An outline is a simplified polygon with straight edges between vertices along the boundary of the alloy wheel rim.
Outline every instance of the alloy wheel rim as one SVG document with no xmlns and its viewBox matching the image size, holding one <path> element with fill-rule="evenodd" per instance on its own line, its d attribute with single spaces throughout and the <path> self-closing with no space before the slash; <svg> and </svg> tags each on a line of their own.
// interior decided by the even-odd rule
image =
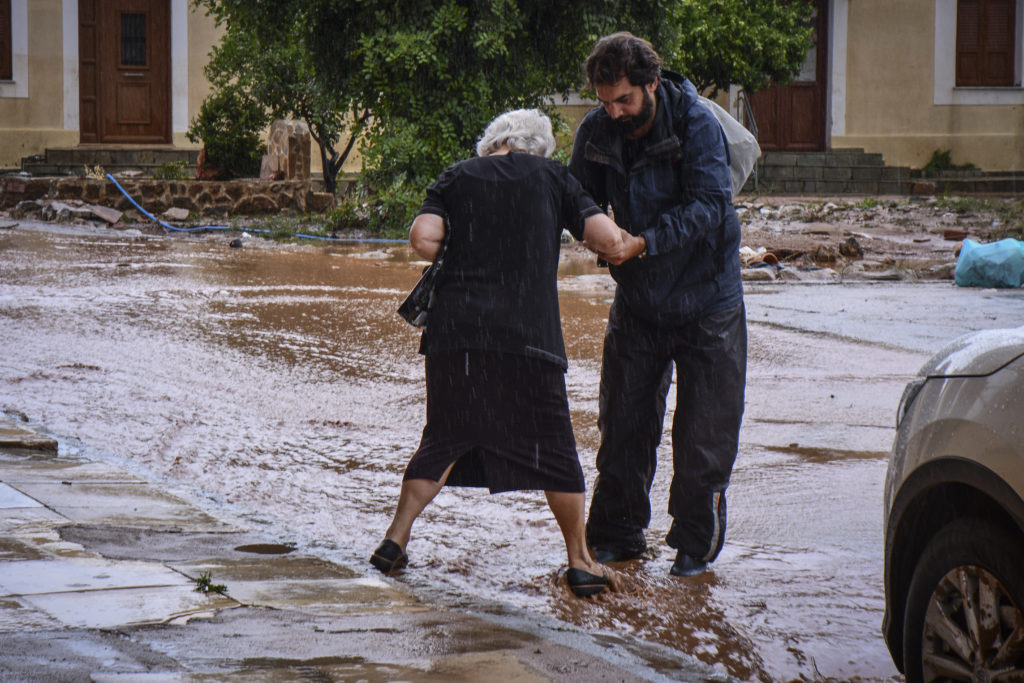
<svg viewBox="0 0 1024 683">
<path fill-rule="evenodd" d="M 1024 615 L 1000 581 L 985 569 L 975 566 L 959 566 L 947 573 L 933 591 L 926 614 L 922 644 L 922 667 L 925 681 L 1024 681 Z"/>
</svg>

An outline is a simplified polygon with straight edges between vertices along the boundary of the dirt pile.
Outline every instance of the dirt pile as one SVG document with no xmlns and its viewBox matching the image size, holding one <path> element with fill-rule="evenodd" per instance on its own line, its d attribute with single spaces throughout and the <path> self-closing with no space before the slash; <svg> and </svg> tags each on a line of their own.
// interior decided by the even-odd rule
<svg viewBox="0 0 1024 683">
<path fill-rule="evenodd" d="M 736 202 L 742 228 L 742 255 L 745 280 L 868 280 L 951 279 L 962 240 L 968 237 L 981 243 L 1005 237 L 1021 237 L 1024 232 L 1024 199 L 941 198 L 880 200 L 871 198 L 854 201 L 829 201 L 788 198 L 769 198 Z"/>
</svg>

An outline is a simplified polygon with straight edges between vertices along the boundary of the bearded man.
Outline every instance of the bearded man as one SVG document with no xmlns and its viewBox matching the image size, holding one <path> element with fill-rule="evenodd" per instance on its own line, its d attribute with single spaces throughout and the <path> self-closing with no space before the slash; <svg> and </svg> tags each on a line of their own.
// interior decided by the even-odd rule
<svg viewBox="0 0 1024 683">
<path fill-rule="evenodd" d="M 661 69 L 662 61 L 648 42 L 625 32 L 601 38 L 583 65 L 600 104 L 582 120 L 575 137 L 569 168 L 600 207 L 611 207 L 616 223 L 626 231 L 620 249 L 599 255 L 608 262 L 617 286 L 606 329 L 599 400 L 601 443 L 597 457 L 598 475 L 587 522 L 587 539 L 598 563 L 639 559 L 648 548 L 644 532 L 651 520 L 650 494 L 674 363 L 677 373 L 676 405 L 672 428 L 673 471 L 668 509 L 673 521 L 665 541 L 678 552 L 669 573 L 688 577 L 705 571 L 722 549 L 726 524 L 726 491 L 737 452 L 744 402 L 747 338 L 739 257 L 740 227 L 733 205 L 724 133 L 710 109 L 699 102 L 693 83 Z"/>
</svg>

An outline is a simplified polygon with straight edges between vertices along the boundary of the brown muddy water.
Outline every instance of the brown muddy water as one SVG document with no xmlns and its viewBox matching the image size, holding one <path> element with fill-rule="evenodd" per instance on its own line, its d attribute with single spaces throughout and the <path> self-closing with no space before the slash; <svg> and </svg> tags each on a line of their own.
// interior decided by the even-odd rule
<svg viewBox="0 0 1024 683">
<path fill-rule="evenodd" d="M 0 409 L 19 412 L 66 440 L 63 445 L 121 458 L 153 475 L 197 486 L 218 506 L 237 511 L 254 523 L 287 530 L 288 541 L 370 573 L 366 559 L 386 529 L 407 460 L 417 445 L 424 418 L 423 371 L 416 332 L 393 312 L 422 268 L 405 245 L 272 245 L 257 239 L 233 250 L 226 235 L 174 236 L 51 228 L 0 230 Z M 655 513 L 645 559 L 621 565 L 631 589 L 603 601 L 576 601 L 564 585 L 564 546 L 540 492 L 489 495 L 483 490 L 445 489 L 413 529 L 409 569 L 397 579 L 422 597 L 458 608 L 499 611 L 519 607 L 584 628 L 627 633 L 687 652 L 740 680 L 888 678 L 896 674 L 879 634 L 882 611 L 882 484 L 898 393 L 926 355 L 778 328 L 762 317 L 758 290 L 748 288 L 750 351 L 747 413 L 729 500 L 729 529 L 725 549 L 710 573 L 692 580 L 669 577 L 672 551 L 664 545 L 668 476 L 671 470 L 670 433 L 664 435 L 652 504 Z M 561 303 L 570 367 L 567 377 L 573 419 L 588 486 L 593 484 L 600 349 L 611 292 L 609 277 L 586 258 L 568 258 L 560 275 Z"/>
</svg>

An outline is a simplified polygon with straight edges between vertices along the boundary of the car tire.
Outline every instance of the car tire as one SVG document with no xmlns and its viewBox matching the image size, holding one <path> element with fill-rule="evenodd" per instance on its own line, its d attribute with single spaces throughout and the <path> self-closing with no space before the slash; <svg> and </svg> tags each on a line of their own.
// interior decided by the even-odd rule
<svg viewBox="0 0 1024 683">
<path fill-rule="evenodd" d="M 1024 548 L 1020 538 L 983 519 L 969 518 L 955 521 L 940 530 L 926 547 L 917 564 L 909 589 L 905 612 L 903 646 L 907 682 L 962 680 L 1001 680 L 1000 676 L 1012 672 L 1024 674 Z"/>
</svg>

